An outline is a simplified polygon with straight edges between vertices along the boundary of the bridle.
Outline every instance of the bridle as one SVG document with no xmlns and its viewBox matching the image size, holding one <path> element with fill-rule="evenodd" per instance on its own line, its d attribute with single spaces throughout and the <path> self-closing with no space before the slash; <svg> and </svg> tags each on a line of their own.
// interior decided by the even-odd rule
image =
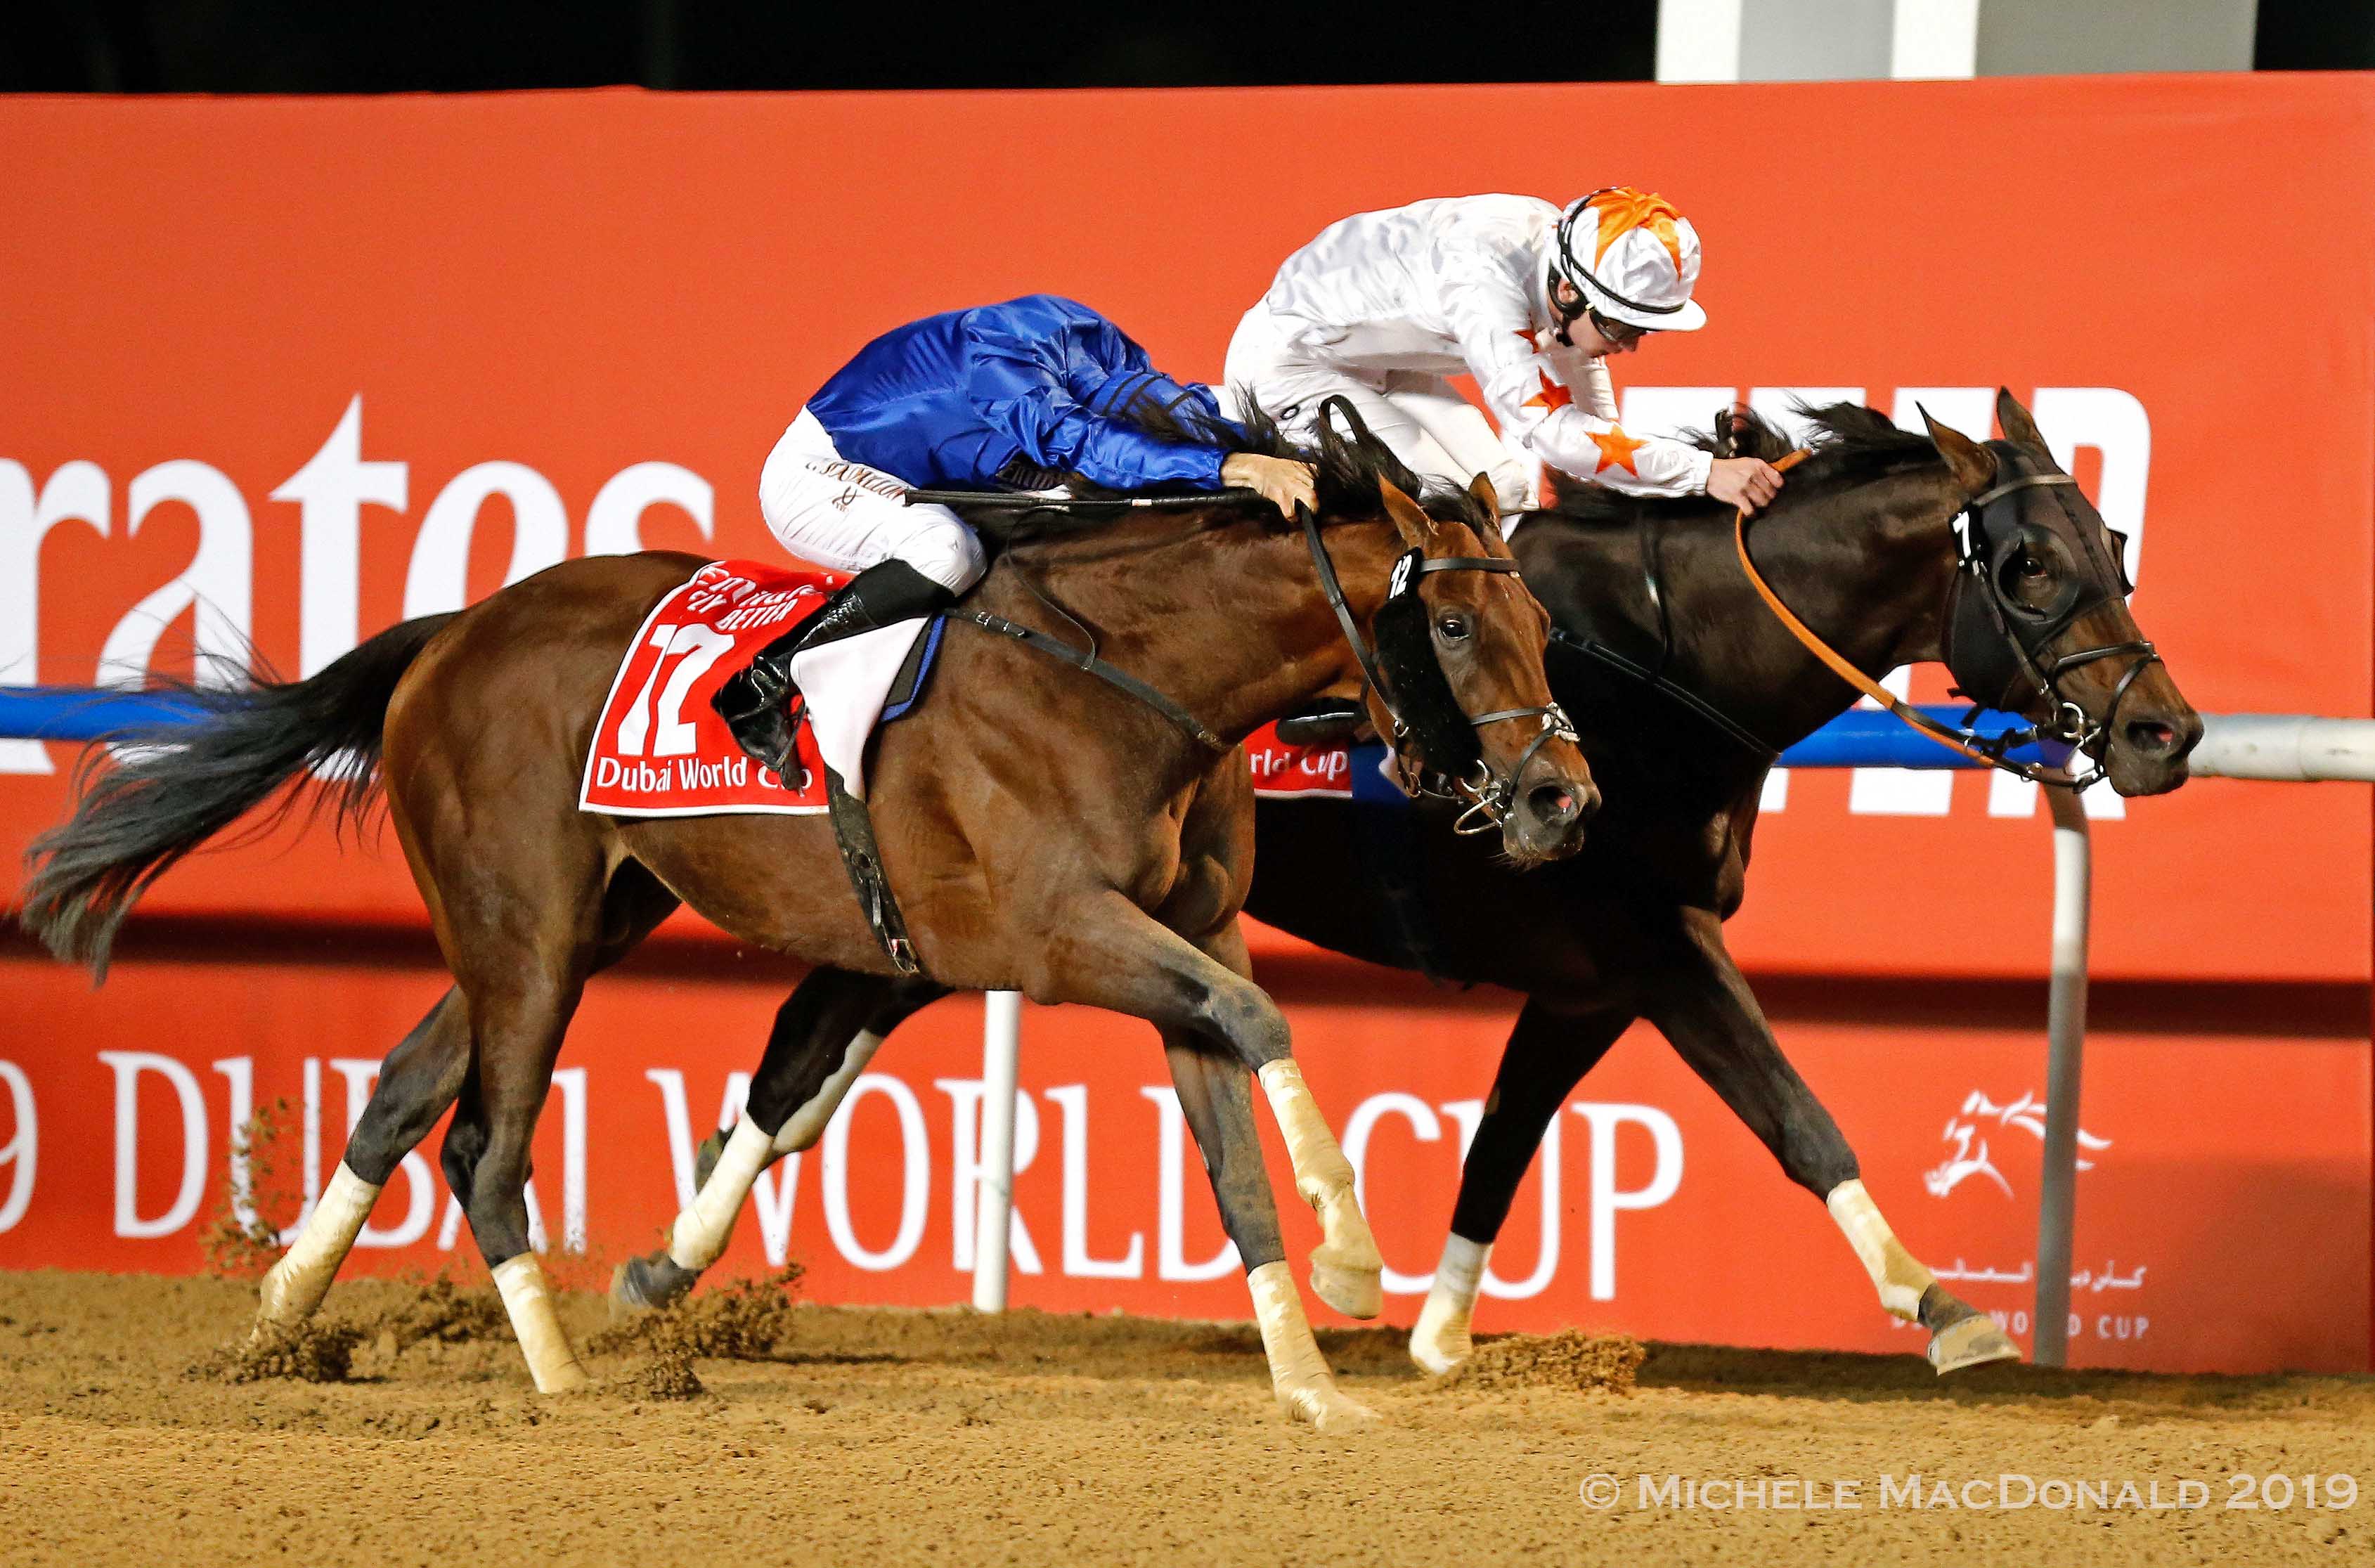
<svg viewBox="0 0 2375 1568">
<path fill-rule="evenodd" d="M 2079 788 L 2103 778 L 2108 765 L 2091 749 L 2113 731 L 2121 707 L 2137 679 L 2161 658 L 2152 642 L 2138 639 L 2054 654 L 2051 646 L 2083 614 L 2132 590 L 2118 552 L 2107 550 L 2068 502 L 2076 481 L 2067 474 L 2037 469 L 2022 451 L 2008 442 L 1989 442 L 2004 479 L 1971 500 L 1956 518 L 1959 562 L 1945 611 L 1946 655 L 1961 691 L 1980 705 L 2018 712 L 2036 698 L 2051 715 L 2032 729 L 2033 737 L 2059 741 L 2094 758 L 2093 766 L 2071 785 Z M 2009 497 L 2032 489 L 2051 489 L 2071 541 L 2096 569 L 2086 582 L 2069 581 L 2051 606 L 2028 607 L 2004 591 L 2002 573 L 2022 544 L 2018 509 L 2008 528 L 1991 517 Z M 2062 677 L 2083 666 L 2121 656 L 2129 658 L 2098 722 L 2062 690 Z"/>
<path fill-rule="evenodd" d="M 2077 483 L 2070 475 L 2035 469 L 2025 454 L 2008 442 L 1990 441 L 2000 472 L 2013 476 L 1967 501 L 1954 518 L 1958 560 L 1944 610 L 1945 661 L 1957 684 L 1956 693 L 1974 701 L 1960 727 L 1942 724 L 1892 694 L 1829 646 L 1788 607 L 1755 567 L 1748 548 L 1749 512 L 1743 507 L 1735 518 L 1735 543 L 1742 568 L 1766 604 L 1794 637 L 1836 674 L 1924 737 L 1991 767 L 2052 787 L 2083 790 L 2108 775 L 2108 763 L 2091 749 L 2111 733 L 2122 701 L 2146 668 L 2161 660 L 2152 643 L 2137 639 L 2054 655 L 2050 647 L 2081 615 L 2132 590 L 2120 561 L 2109 559 L 2062 492 Z M 2051 606 L 2034 609 L 2005 594 L 2001 575 L 2022 544 L 2018 516 L 2007 528 L 1998 514 L 2008 499 L 2038 488 L 2054 491 L 2071 538 L 2097 568 L 2092 583 L 2069 582 Z M 2133 654 L 2098 722 L 2062 691 L 2061 680 L 2072 668 Z M 2076 775 L 2042 764 L 2015 761 L 2007 753 L 2041 741 L 2057 742 L 2090 758 L 2088 770 Z M 2051 716 L 2026 728 L 1982 736 L 1972 725 L 1987 707 L 2018 712 L 2040 701 Z M 1810 454 L 1802 447 L 1773 465 L 1786 470 Z"/>
<path fill-rule="evenodd" d="M 1397 766 L 1412 794 L 1467 803 L 1452 826 L 1462 834 L 1487 832 L 1503 822 L 1515 804 L 1519 782 L 1535 755 L 1554 739 L 1579 742 L 1572 724 L 1556 702 L 1470 715 L 1460 707 L 1431 644 L 1426 607 L 1417 588 L 1427 573 L 1465 571 L 1517 575 L 1520 569 L 1513 559 L 1498 557 L 1429 557 L 1416 547 L 1396 560 L 1386 599 L 1374 619 L 1377 646 L 1374 653 L 1360 633 L 1317 519 L 1306 507 L 1297 514 L 1326 597 L 1371 690 L 1391 721 Z M 1540 730 L 1507 772 L 1495 772 L 1483 755 L 1476 732 L 1491 724 L 1531 719 Z M 1414 767 L 1402 759 L 1403 748 L 1414 738 L 1425 765 Z"/>
</svg>

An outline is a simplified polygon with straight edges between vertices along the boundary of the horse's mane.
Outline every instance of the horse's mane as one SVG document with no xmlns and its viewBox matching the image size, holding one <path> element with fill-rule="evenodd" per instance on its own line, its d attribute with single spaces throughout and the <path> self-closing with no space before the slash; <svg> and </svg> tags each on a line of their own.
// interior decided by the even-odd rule
<svg viewBox="0 0 2375 1568">
<path fill-rule="evenodd" d="M 1797 408 L 1814 429 L 1809 456 L 1793 473 L 1790 483 L 1802 485 L 1837 479 L 1874 477 L 1901 468 L 1941 462 L 1941 454 L 1927 434 L 1904 430 L 1870 407 L 1843 401 L 1816 407 L 1801 403 Z M 1632 523 L 1646 514 L 1703 511 L 1717 504 L 1702 495 L 1670 498 L 1633 496 L 1599 484 L 1565 484 L 1547 512 L 1589 523 Z M 1794 449 L 1797 442 L 1755 411 L 1738 408 L 1723 418 L 1730 430 L 1686 432 L 1679 439 L 1721 457 L 1753 456 L 1773 463 Z"/>
<path fill-rule="evenodd" d="M 1300 443 L 1288 437 L 1272 417 L 1247 399 L 1241 400 L 1249 412 L 1234 422 L 1213 421 L 1195 410 L 1166 408 L 1142 397 L 1120 414 L 1129 423 L 1160 439 L 1297 460 L 1313 466 L 1322 517 L 1369 518 L 1381 514 L 1380 483 L 1391 483 L 1438 520 L 1460 522 L 1479 531 L 1497 525 L 1496 515 L 1462 489 L 1419 476 L 1365 427 L 1340 430 L 1333 420 L 1321 419 L 1314 443 Z M 1051 501 L 1045 507 L 956 509 L 989 543 L 1000 547 L 1069 535 L 1107 525 L 1117 518 L 1113 508 Z M 1084 500 L 1139 494 L 1192 496 L 1202 493 L 1176 484 L 1132 491 L 1114 490 L 1075 479 L 1070 488 Z M 1275 508 L 1266 501 L 1239 502 L 1246 512 L 1271 525 L 1282 523 Z M 1215 507 L 1230 506 L 1229 501 L 1214 497 Z"/>
</svg>

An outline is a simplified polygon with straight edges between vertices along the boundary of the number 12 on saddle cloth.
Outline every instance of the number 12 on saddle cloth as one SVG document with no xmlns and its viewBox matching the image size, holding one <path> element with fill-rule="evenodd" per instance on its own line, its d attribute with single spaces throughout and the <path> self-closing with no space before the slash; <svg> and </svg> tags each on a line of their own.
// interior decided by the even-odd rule
<svg viewBox="0 0 2375 1568">
<path fill-rule="evenodd" d="M 623 657 L 597 725 L 581 783 L 581 809 L 623 816 L 679 816 L 736 813 L 821 814 L 827 810 L 823 776 L 810 725 L 800 724 L 796 752 L 806 777 L 789 790 L 774 772 L 745 754 L 710 702 L 719 687 L 761 650 L 816 612 L 848 575 L 744 561 L 708 562 L 653 607 Z M 941 628 L 936 621 L 926 636 L 935 645 Z"/>
</svg>

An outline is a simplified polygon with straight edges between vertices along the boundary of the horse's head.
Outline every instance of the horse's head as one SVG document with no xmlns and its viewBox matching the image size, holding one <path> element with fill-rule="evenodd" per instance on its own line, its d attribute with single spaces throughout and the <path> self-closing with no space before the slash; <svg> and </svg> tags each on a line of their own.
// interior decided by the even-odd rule
<svg viewBox="0 0 2375 1568">
<path fill-rule="evenodd" d="M 1388 574 L 1386 595 L 1369 619 L 1377 674 L 1365 691 L 1371 721 L 1394 748 L 1395 767 L 1406 788 L 1468 801 L 1462 823 L 1477 832 L 1497 822 L 1507 855 L 1522 865 L 1574 854 L 1600 798 L 1570 726 L 1552 698 L 1543 668 L 1549 617 L 1523 584 L 1495 521 L 1492 486 L 1480 476 L 1466 507 L 1434 515 L 1388 479 L 1377 483 L 1382 511 L 1402 549 Z"/>
<path fill-rule="evenodd" d="M 1996 411 L 2006 439 L 1979 443 L 1923 416 L 1965 501 L 1956 521 L 1962 563 L 1950 594 L 1942 637 L 1944 657 L 1959 689 L 1973 700 L 2038 721 L 2099 761 L 2121 796 L 2163 794 L 2186 781 L 2188 754 L 2203 735 L 2201 718 L 2181 695 L 2130 612 L 2122 539 L 2051 456 L 2028 411 L 2004 390 Z"/>
</svg>

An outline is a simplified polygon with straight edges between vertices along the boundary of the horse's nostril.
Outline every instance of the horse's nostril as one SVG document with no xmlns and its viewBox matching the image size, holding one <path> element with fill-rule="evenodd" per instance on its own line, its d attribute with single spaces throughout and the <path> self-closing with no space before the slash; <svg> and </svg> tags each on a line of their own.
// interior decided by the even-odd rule
<svg viewBox="0 0 2375 1568">
<path fill-rule="evenodd" d="M 2144 750 L 2161 751 L 2172 749 L 2178 738 L 2175 727 L 2165 722 L 2155 720 L 2134 720 L 2124 725 L 2126 738 L 2132 746 Z"/>
<path fill-rule="evenodd" d="M 1545 784 L 1533 788 L 1529 797 L 1531 809 L 1539 819 L 1555 825 L 1563 825 L 1574 819 L 1579 814 L 1579 807 L 1574 795 L 1561 784 Z"/>
</svg>

